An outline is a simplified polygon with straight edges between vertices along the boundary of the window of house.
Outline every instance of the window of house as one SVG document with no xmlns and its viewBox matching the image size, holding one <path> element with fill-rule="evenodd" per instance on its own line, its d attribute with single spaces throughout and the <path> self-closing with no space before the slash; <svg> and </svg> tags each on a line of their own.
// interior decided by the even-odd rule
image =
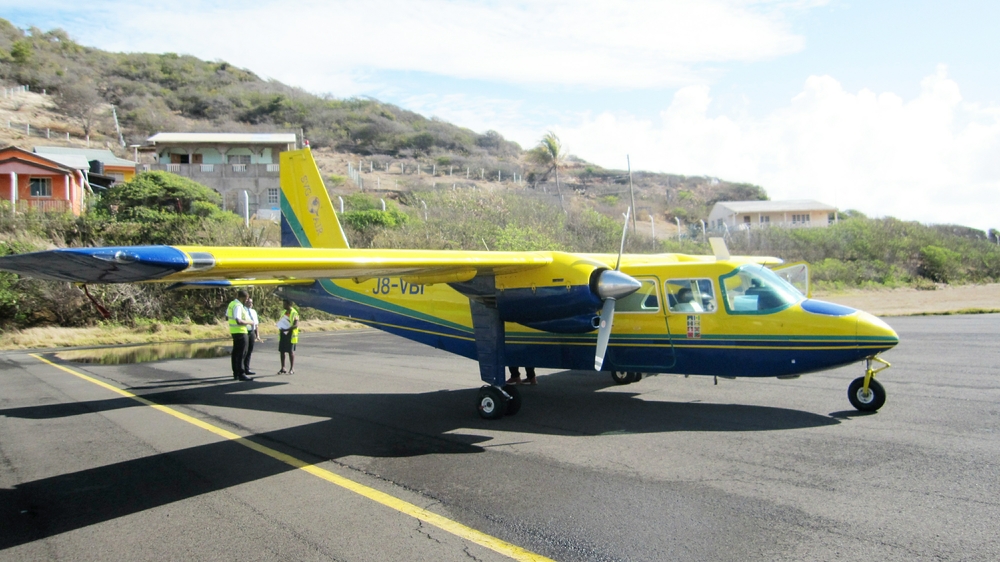
<svg viewBox="0 0 1000 562">
<path fill-rule="evenodd" d="M 717 309 L 713 285 L 710 279 L 673 279 L 666 281 L 664 286 L 668 301 L 668 307 L 671 312 L 680 313 L 695 313 L 712 312 Z"/>
<path fill-rule="evenodd" d="M 124 174 L 122 173 L 111 173 L 110 176 L 114 179 L 115 183 L 121 183 L 125 181 L 124 178 Z"/>
<path fill-rule="evenodd" d="M 759 218 L 759 222 L 762 224 L 769 224 L 770 220 L 770 216 L 765 215 L 761 215 Z"/>
<path fill-rule="evenodd" d="M 810 222 L 810 214 L 792 214 L 792 223 L 805 223 Z"/>
<path fill-rule="evenodd" d="M 279 205 L 280 201 L 279 188 L 268 188 L 267 193 L 267 204 L 275 206 Z"/>
<path fill-rule="evenodd" d="M 227 164 L 251 164 L 251 155 L 232 154 L 227 156 Z"/>
<path fill-rule="evenodd" d="M 33 197 L 52 197 L 52 182 L 51 178 L 30 178 L 30 195 Z"/>
<path fill-rule="evenodd" d="M 639 290 L 628 296 L 617 300 L 615 307 L 616 312 L 659 312 L 659 301 L 656 289 L 656 281 L 652 279 L 636 279 L 641 282 L 641 286 Z"/>
</svg>

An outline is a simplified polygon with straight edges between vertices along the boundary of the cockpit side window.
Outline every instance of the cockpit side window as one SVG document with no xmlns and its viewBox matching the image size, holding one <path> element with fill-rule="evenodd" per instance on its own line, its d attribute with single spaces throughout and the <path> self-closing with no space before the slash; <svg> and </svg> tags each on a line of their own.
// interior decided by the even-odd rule
<svg viewBox="0 0 1000 562">
<path fill-rule="evenodd" d="M 710 279 L 674 279 L 666 281 L 664 286 L 668 301 L 668 307 L 671 312 L 680 313 L 694 313 L 713 312 L 716 308 L 716 302 L 713 285 Z"/>
<path fill-rule="evenodd" d="M 720 285 L 723 295 L 723 302 L 729 314 L 767 314 L 782 310 L 802 300 L 802 294 L 770 270 L 760 265 L 744 265 L 730 273 L 719 277 Z"/>
<path fill-rule="evenodd" d="M 641 285 L 640 289 L 634 293 L 617 301 L 615 306 L 616 312 L 657 312 L 660 310 L 656 287 L 656 281 L 652 279 L 639 278 Z"/>
</svg>

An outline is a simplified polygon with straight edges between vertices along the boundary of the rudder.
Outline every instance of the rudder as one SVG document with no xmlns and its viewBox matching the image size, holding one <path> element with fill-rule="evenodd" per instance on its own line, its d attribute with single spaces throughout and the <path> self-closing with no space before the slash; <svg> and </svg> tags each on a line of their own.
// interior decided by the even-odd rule
<svg viewBox="0 0 1000 562">
<path fill-rule="evenodd" d="M 288 151 L 280 153 L 280 171 L 281 243 L 282 247 L 350 248 L 312 155 L 309 147 L 300 150 Z"/>
</svg>

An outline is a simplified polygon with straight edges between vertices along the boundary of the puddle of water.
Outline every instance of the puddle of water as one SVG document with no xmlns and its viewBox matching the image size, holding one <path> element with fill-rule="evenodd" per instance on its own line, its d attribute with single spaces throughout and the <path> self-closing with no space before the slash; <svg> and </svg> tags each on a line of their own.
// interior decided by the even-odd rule
<svg viewBox="0 0 1000 562">
<path fill-rule="evenodd" d="M 231 346 L 227 346 L 224 340 L 213 342 L 179 342 L 97 349 L 77 350 L 57 353 L 56 357 L 61 360 L 83 363 L 87 363 L 107 365 L 128 364 L 183 358 L 213 358 L 231 355 Z"/>
</svg>

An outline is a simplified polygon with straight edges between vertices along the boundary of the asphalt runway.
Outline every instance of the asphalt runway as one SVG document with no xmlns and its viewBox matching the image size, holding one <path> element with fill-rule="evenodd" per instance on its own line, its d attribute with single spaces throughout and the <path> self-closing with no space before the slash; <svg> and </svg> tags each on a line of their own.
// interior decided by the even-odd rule
<svg viewBox="0 0 1000 562">
<path fill-rule="evenodd" d="M 276 340 L 259 347 L 253 365 L 261 375 L 252 383 L 233 382 L 226 358 L 177 360 L 115 367 L 56 362 L 89 380 L 22 352 L 0 353 L 0 560 L 503 560 L 541 556 L 559 560 L 1000 560 L 1000 380 L 997 375 L 1000 315 L 889 318 L 901 337 L 900 346 L 884 355 L 894 366 L 878 376 L 889 396 L 879 413 L 862 416 L 851 408 L 845 394 L 850 380 L 864 373 L 862 365 L 786 380 L 733 380 L 663 375 L 616 387 L 607 374 L 540 370 L 538 387 L 524 387 L 521 413 L 493 422 L 481 420 L 474 410 L 479 374 L 475 363 L 372 330 L 302 335 L 294 376 L 277 376 Z M 144 403 L 115 391 L 116 387 L 146 399 Z"/>
</svg>

